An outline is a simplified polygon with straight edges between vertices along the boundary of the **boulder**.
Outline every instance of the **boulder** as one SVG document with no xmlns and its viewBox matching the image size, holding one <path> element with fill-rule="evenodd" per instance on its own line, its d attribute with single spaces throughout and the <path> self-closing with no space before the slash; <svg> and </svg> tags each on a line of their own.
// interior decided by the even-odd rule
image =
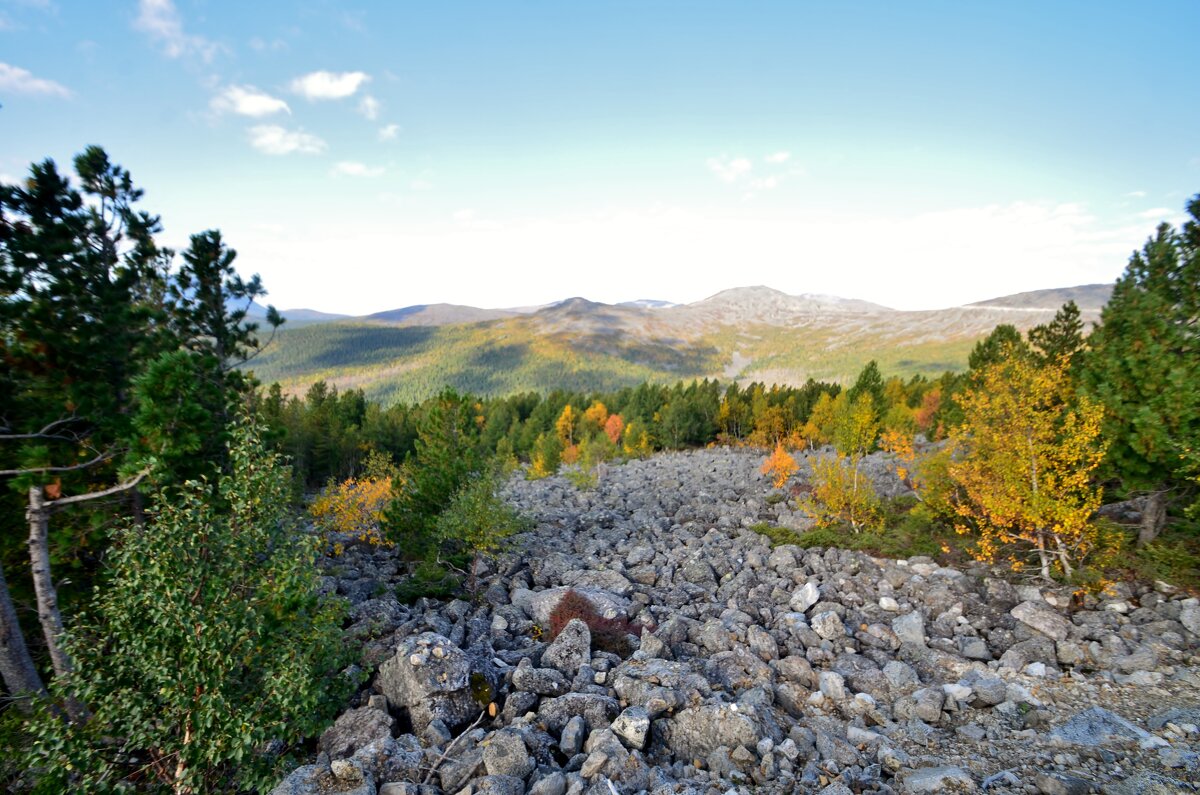
<svg viewBox="0 0 1200 795">
<path fill-rule="evenodd" d="M 371 707 L 363 707 L 342 713 L 333 724 L 322 734 L 318 743 L 318 749 L 327 754 L 332 759 L 346 758 L 354 755 L 356 751 L 377 740 L 390 738 L 394 719 L 387 713 Z"/>
</svg>

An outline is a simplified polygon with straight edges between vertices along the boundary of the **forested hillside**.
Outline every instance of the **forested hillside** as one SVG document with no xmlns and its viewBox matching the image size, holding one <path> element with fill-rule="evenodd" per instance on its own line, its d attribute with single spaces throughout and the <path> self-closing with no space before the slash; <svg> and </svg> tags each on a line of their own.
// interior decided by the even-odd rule
<svg viewBox="0 0 1200 795">
<path fill-rule="evenodd" d="M 644 383 L 669 384 L 681 379 L 715 379 L 800 385 L 811 379 L 847 383 L 872 359 L 886 371 L 905 378 L 964 370 L 972 347 L 998 324 L 1008 323 L 1022 330 L 1050 321 L 1056 309 L 1077 293 L 1089 304 L 1081 314 L 1086 324 L 1099 317 L 1095 290 L 1072 288 L 1019 297 L 1019 307 L 1008 306 L 1002 298 L 984 305 L 923 312 L 901 312 L 861 302 L 786 295 L 765 287 L 729 290 L 699 303 L 662 309 L 606 305 L 574 299 L 525 315 L 475 323 L 427 321 L 429 325 L 413 325 L 414 313 L 399 312 L 401 326 L 390 325 L 387 313 L 364 319 L 282 330 L 273 346 L 249 365 L 263 382 L 280 382 L 289 393 L 297 394 L 319 379 L 340 389 L 361 388 L 369 399 L 387 403 L 425 400 L 444 386 L 485 396 L 502 396 L 516 391 L 553 389 L 608 390 Z"/>
</svg>

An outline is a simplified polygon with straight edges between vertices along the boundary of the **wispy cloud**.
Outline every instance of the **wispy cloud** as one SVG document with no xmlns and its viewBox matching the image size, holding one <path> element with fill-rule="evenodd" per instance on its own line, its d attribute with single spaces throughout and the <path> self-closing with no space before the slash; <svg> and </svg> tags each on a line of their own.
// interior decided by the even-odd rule
<svg viewBox="0 0 1200 795">
<path fill-rule="evenodd" d="M 369 120 L 373 121 L 377 119 L 381 108 L 381 103 L 371 95 L 365 95 L 359 103 L 358 110 L 363 116 Z"/>
<path fill-rule="evenodd" d="M 367 74 L 361 71 L 337 73 L 326 71 L 316 71 L 295 79 L 290 86 L 292 90 L 310 100 L 322 100 L 343 99 L 356 93 L 361 86 L 371 79 Z"/>
<path fill-rule="evenodd" d="M 71 91 L 64 86 L 52 80 L 37 77 L 25 69 L 0 62 L 0 90 L 21 94 L 31 95 L 54 96 L 68 99 L 71 95 Z"/>
<path fill-rule="evenodd" d="M 397 138 L 401 129 L 398 124 L 392 123 L 385 126 L 379 129 L 378 135 L 379 141 L 390 141 Z"/>
<path fill-rule="evenodd" d="M 284 51 L 288 49 L 288 45 L 286 41 L 278 38 L 268 41 L 260 37 L 254 36 L 248 42 L 249 46 L 255 51 L 260 53 Z"/>
<path fill-rule="evenodd" d="M 1177 215 L 1177 212 L 1169 208 L 1160 208 L 1149 209 L 1136 213 L 1137 217 L 1149 220 L 1160 220 Z"/>
<path fill-rule="evenodd" d="M 707 165 L 710 171 L 723 181 L 733 183 L 749 175 L 754 167 L 748 158 L 739 156 L 731 158 L 722 156 L 707 159 Z"/>
<path fill-rule="evenodd" d="M 218 96 L 213 98 L 210 104 L 213 110 L 219 113 L 229 113 L 258 118 L 282 112 L 291 114 L 290 108 L 284 100 L 274 97 L 251 86 L 234 86 L 226 87 Z"/>
<path fill-rule="evenodd" d="M 325 150 L 326 144 L 320 137 L 298 130 L 288 130 L 278 125 L 259 125 L 249 129 L 251 145 L 261 152 L 271 155 L 285 155 L 294 153 L 309 154 L 317 154 Z"/>
<path fill-rule="evenodd" d="M 361 177 L 377 177 L 382 175 L 385 170 L 383 167 L 372 167 L 360 162 L 352 161 L 341 161 L 336 164 L 331 171 L 332 176 Z"/>
<path fill-rule="evenodd" d="M 139 0 L 139 14 L 134 23 L 134 28 L 145 33 L 162 47 L 163 51 L 168 57 L 177 58 L 189 55 L 199 56 L 204 62 L 209 62 L 222 50 L 222 46 L 203 37 L 185 33 L 180 15 L 171 0 Z"/>
<path fill-rule="evenodd" d="M 1126 197 L 1137 198 L 1145 198 L 1147 194 L 1145 190 L 1135 190 L 1129 192 L 1125 194 Z"/>
<path fill-rule="evenodd" d="M 782 164 L 788 162 L 791 157 L 791 153 L 787 151 L 779 151 L 768 155 L 764 159 L 764 161 L 769 164 Z"/>
</svg>

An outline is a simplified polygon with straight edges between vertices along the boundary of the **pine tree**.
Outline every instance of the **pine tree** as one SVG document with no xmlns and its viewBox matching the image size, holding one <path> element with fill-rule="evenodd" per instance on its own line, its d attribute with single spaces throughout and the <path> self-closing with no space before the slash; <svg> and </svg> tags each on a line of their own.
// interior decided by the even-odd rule
<svg viewBox="0 0 1200 795">
<path fill-rule="evenodd" d="M 1125 492 L 1147 492 L 1139 543 L 1152 542 L 1165 524 L 1169 493 L 1185 494 L 1195 488 L 1189 479 L 1186 445 L 1200 438 L 1200 194 L 1188 203 L 1190 218 L 1179 232 L 1164 222 L 1141 250 L 1133 254 L 1101 316 L 1101 323 L 1089 338 L 1090 351 L 1084 357 L 1082 378 L 1084 390 L 1105 407 L 1104 436 L 1111 441 L 1106 461 L 1107 473 L 1119 479 Z"/>
</svg>

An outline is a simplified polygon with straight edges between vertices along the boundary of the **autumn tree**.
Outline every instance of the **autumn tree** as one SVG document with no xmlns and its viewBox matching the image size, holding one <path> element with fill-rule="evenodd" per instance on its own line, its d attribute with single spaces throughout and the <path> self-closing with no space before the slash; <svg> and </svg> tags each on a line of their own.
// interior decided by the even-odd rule
<svg viewBox="0 0 1200 795">
<path fill-rule="evenodd" d="M 604 433 L 613 445 L 619 445 L 625 428 L 625 424 L 620 414 L 610 414 L 604 425 Z"/>
<path fill-rule="evenodd" d="M 1178 232 L 1165 222 L 1129 262 L 1101 316 L 1101 323 L 1089 338 L 1090 350 L 1084 357 L 1081 380 L 1085 391 L 1104 407 L 1104 437 L 1110 441 L 1105 470 L 1118 479 L 1125 493 L 1146 493 L 1139 543 L 1150 543 L 1165 525 L 1170 494 L 1184 495 L 1195 487 L 1188 477 L 1186 447 L 1200 436 L 1200 194 L 1188 203 L 1189 219 Z"/>
<path fill-rule="evenodd" d="M 609 413 L 607 408 L 604 403 L 598 400 L 594 400 L 587 410 L 585 410 L 583 417 L 583 422 L 589 433 L 595 433 L 603 430 L 608 419 Z"/>
<path fill-rule="evenodd" d="M 857 399 L 851 399 L 848 393 L 842 393 L 833 401 L 831 409 L 831 426 L 828 432 L 835 448 L 835 456 L 821 456 L 813 459 L 812 494 L 808 507 L 823 527 L 843 521 L 856 532 L 865 529 L 877 530 L 882 528 L 881 504 L 872 484 L 861 473 L 861 460 L 875 445 L 880 430 L 871 390 L 863 390 Z"/>
<path fill-rule="evenodd" d="M 1085 397 L 1075 401 L 1070 391 L 1066 358 L 1039 366 L 1029 356 L 1001 355 L 978 371 L 975 382 L 959 398 L 965 420 L 951 435 L 956 453 L 947 470 L 963 494 L 957 506 L 959 532 L 973 534 L 977 540 L 977 556 L 982 560 L 1005 559 L 1018 571 L 1032 554 L 1039 574 L 1048 580 L 1055 571 L 1070 577 L 1081 560 L 1098 549 L 1098 533 L 1090 518 L 1100 503 L 1101 491 L 1092 481 L 1092 474 L 1103 458 L 1105 445 L 1101 438 L 1102 407 Z"/>
<path fill-rule="evenodd" d="M 764 462 L 760 471 L 765 475 L 770 475 L 774 488 L 782 488 L 789 478 L 797 472 L 799 467 L 795 460 L 787 451 L 781 442 L 777 443 L 773 452 Z"/>
<path fill-rule="evenodd" d="M 834 398 L 830 393 L 826 392 L 819 397 L 801 431 L 811 448 L 821 444 L 829 443 L 834 420 Z"/>
<path fill-rule="evenodd" d="M 565 449 L 575 445 L 578 418 L 578 414 L 568 402 L 555 422 L 555 432 Z"/>
</svg>

